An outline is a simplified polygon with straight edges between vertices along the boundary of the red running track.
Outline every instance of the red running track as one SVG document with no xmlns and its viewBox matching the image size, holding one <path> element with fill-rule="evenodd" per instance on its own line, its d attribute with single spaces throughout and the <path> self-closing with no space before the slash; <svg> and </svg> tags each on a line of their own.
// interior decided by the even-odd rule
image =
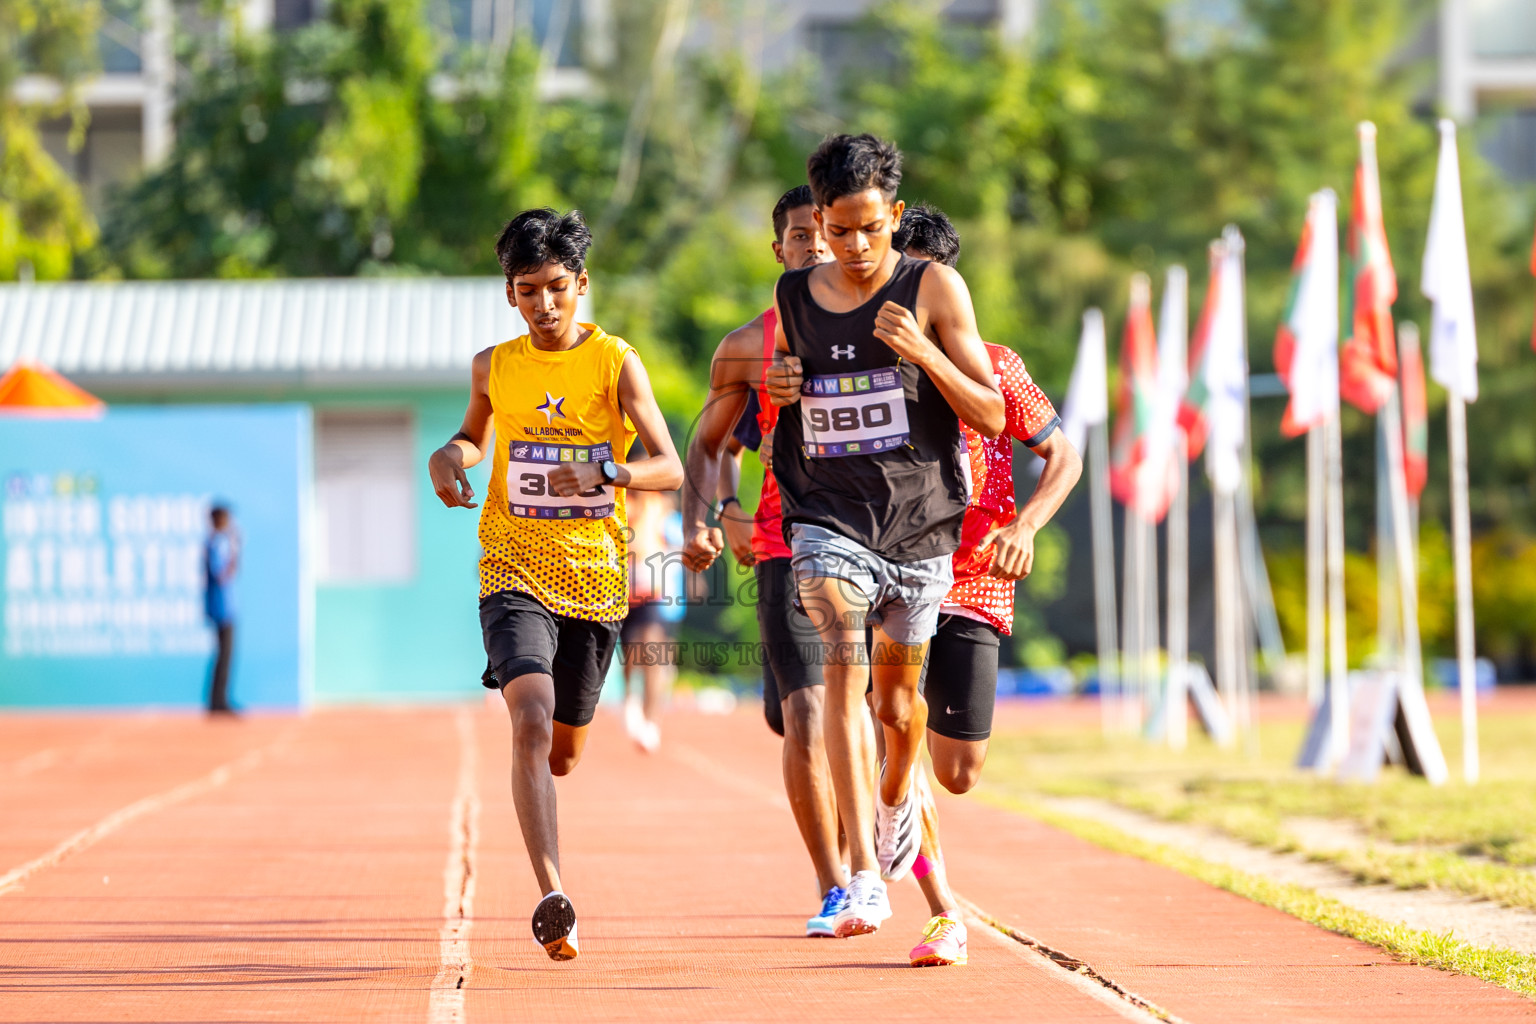
<svg viewBox="0 0 1536 1024">
<path fill-rule="evenodd" d="M 0 723 L 0 1021 L 224 1021 L 791 1020 L 870 1015 L 889 1020 L 1075 1021 L 1153 1019 L 1131 1003 L 988 928 L 973 924 L 969 967 L 911 970 L 904 958 L 927 914 L 912 883 L 894 886 L 895 917 L 876 935 L 843 941 L 801 938 L 815 884 L 779 788 L 777 741 L 752 711 L 723 717 L 673 715 L 659 756 L 633 750 L 608 715 L 601 715 L 584 762 L 560 787 L 565 882 L 581 916 L 582 958 L 566 965 L 546 960 L 527 930 L 535 892 L 506 786 L 510 736 L 503 711 L 475 707 L 325 710 L 306 717 L 211 721 L 179 716 L 12 716 Z M 1345 1020 L 1383 1011 L 1400 1020 L 1536 1019 L 1536 1005 L 1482 982 L 1394 962 L 1377 951 L 1151 865 L 1101 850 L 1040 824 L 969 800 L 945 799 L 941 809 L 953 882 L 964 897 L 1184 1021 Z"/>
</svg>

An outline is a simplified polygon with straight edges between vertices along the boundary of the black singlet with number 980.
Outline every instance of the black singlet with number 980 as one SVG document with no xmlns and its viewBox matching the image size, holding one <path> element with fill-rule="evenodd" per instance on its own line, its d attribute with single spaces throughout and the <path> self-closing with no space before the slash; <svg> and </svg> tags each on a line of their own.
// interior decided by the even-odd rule
<svg viewBox="0 0 1536 1024">
<path fill-rule="evenodd" d="M 967 496 L 964 472 L 965 450 L 958 417 L 931 379 L 913 364 L 903 361 L 873 333 L 876 313 L 887 300 L 913 311 L 926 263 L 902 255 L 888 283 L 864 304 L 846 313 L 827 312 L 810 294 L 810 269 L 784 273 L 777 286 L 779 311 L 791 354 L 801 359 L 805 383 L 800 403 L 780 410 L 775 431 L 773 467 L 780 491 L 786 540 L 793 523 L 811 523 L 836 532 L 893 561 L 906 562 L 951 554 L 957 549 Z"/>
</svg>

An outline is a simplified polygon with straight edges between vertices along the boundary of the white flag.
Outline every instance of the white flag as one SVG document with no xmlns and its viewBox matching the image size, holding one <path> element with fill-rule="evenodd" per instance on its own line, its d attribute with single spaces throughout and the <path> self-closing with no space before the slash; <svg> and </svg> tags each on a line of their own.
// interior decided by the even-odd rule
<svg viewBox="0 0 1536 1024">
<path fill-rule="evenodd" d="M 1062 411 L 1062 431 L 1077 450 L 1084 450 L 1088 428 L 1108 420 L 1107 363 L 1105 329 L 1101 311 L 1095 307 L 1084 312 L 1081 338 Z"/>
<path fill-rule="evenodd" d="M 1246 432 L 1247 404 L 1247 364 L 1243 264 L 1244 242 L 1236 226 L 1229 226 L 1223 233 L 1220 265 L 1219 305 L 1214 314 L 1202 371 L 1209 394 L 1208 405 L 1209 434 L 1206 449 L 1207 471 L 1213 490 L 1225 494 L 1235 493 L 1241 484 L 1242 453 Z"/>
<path fill-rule="evenodd" d="M 1339 413 L 1339 279 L 1337 197 L 1330 188 L 1311 195 L 1303 244 L 1297 258 L 1294 298 L 1284 326 L 1295 342 L 1286 378 L 1291 396 L 1286 416 L 1287 434 L 1291 436 L 1327 421 Z"/>
<path fill-rule="evenodd" d="M 1478 396 L 1477 344 L 1454 122 L 1443 118 L 1439 124 L 1441 139 L 1437 175 L 1422 274 L 1421 292 L 1433 302 L 1430 338 L 1430 372 L 1434 380 L 1465 401 L 1475 401 Z"/>
</svg>

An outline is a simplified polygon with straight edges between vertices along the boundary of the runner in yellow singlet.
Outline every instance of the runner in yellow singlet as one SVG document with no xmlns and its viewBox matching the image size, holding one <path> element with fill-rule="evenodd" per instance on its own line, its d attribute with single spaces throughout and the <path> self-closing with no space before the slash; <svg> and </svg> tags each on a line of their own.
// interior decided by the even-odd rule
<svg viewBox="0 0 1536 1024">
<path fill-rule="evenodd" d="M 447 507 L 477 508 L 465 471 L 493 452 L 492 475 L 480 521 L 480 620 L 489 661 L 484 683 L 502 692 L 513 727 L 512 790 L 523 839 L 544 897 L 533 912 L 533 935 L 553 960 L 572 960 L 578 952 L 575 910 L 560 886 L 554 776 L 568 774 L 578 763 L 628 604 L 625 489 L 669 491 L 682 484 L 681 465 L 638 355 L 627 343 L 575 318 L 577 301 L 590 287 L 584 261 L 592 238 L 579 213 L 542 209 L 522 212 L 506 226 L 496 245 L 509 300 L 529 327 L 529 334 L 482 351 L 473 360 L 471 397 L 460 431 L 429 458 L 429 470 L 436 493 Z M 649 456 L 625 463 L 625 455 L 637 434 Z"/>
</svg>

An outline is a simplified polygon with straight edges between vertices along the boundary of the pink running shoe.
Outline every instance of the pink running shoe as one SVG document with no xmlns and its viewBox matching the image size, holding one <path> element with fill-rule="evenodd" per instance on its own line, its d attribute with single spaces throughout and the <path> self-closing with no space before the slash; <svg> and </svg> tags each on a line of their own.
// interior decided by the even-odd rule
<svg viewBox="0 0 1536 1024">
<path fill-rule="evenodd" d="M 963 965 L 968 961 L 966 926 L 958 920 L 942 915 L 930 918 L 924 929 L 922 942 L 911 950 L 910 957 L 911 965 L 915 967 Z"/>
</svg>

